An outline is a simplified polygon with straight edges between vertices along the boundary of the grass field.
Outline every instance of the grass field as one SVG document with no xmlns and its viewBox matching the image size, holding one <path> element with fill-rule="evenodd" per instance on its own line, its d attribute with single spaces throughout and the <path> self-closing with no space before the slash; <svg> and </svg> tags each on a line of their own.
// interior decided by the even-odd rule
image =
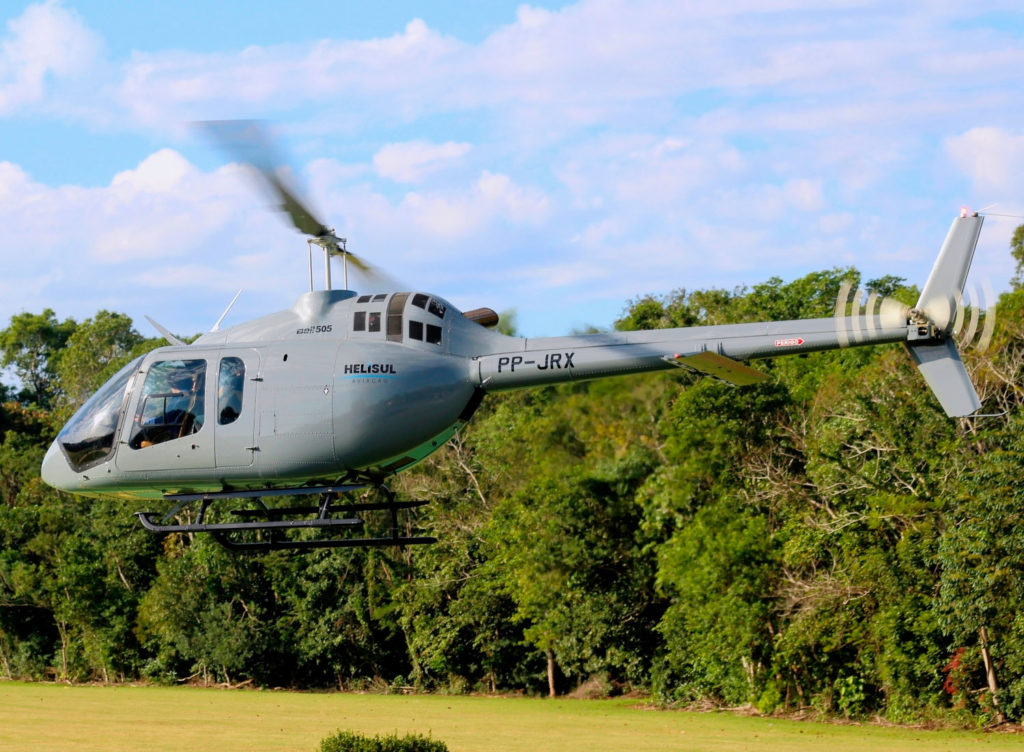
<svg viewBox="0 0 1024 752">
<path fill-rule="evenodd" d="M 894 750 L 1022 750 L 1024 739 L 1011 735 L 820 724 L 730 715 L 642 709 L 632 700 L 587 701 L 453 696 L 328 694 L 151 687 L 70 687 L 61 685 L 0 682 L 0 750 L 67 751 L 210 750 L 217 752 L 317 752 L 321 738 L 343 728 L 365 733 L 424 732 L 447 743 L 452 752 L 558 751 L 563 752 L 626 752 L 765 750 L 832 750 L 875 752 Z"/>
</svg>

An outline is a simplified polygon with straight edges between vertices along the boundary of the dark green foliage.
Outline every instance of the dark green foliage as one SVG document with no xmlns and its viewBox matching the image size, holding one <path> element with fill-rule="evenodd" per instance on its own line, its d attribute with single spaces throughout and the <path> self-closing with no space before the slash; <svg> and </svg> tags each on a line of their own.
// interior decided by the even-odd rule
<svg viewBox="0 0 1024 752">
<path fill-rule="evenodd" d="M 371 737 L 348 731 L 342 731 L 335 735 L 324 739 L 321 743 L 320 752 L 448 752 L 448 746 L 440 741 L 425 736 L 413 734 L 400 737 L 396 734 L 392 735 Z"/>
<path fill-rule="evenodd" d="M 117 367 L 147 346 L 124 316 L 103 311 L 83 323 L 57 321 L 52 312 L 16 317 L 0 335 L 5 360 L 23 380 L 0 407 L 0 677 L 223 683 L 302 687 L 547 693 L 549 664 L 559 693 L 584 685 L 606 692 L 650 691 L 663 701 L 751 705 L 762 711 L 808 708 L 852 718 L 881 714 L 899 722 L 944 716 L 970 723 L 1024 718 L 1024 502 L 1020 480 L 1024 472 L 1024 289 L 1004 294 L 990 350 L 964 353 L 987 410 L 1008 415 L 986 420 L 947 420 L 900 348 L 860 348 L 761 362 L 769 381 L 741 390 L 676 372 L 558 386 L 489 397 L 467 430 L 398 482 L 403 497 L 432 499 L 415 520 L 441 540 L 432 547 L 238 556 L 201 537 L 153 539 L 129 516 L 133 505 L 63 496 L 38 480 L 39 461 L 63 418 Z M 841 282 L 859 279 L 853 270 L 833 269 L 787 283 L 774 279 L 750 289 L 689 291 L 635 301 L 618 324 L 624 329 L 831 316 Z M 864 288 L 912 303 L 917 293 L 897 277 L 864 282 Z M 990 654 L 998 692 L 990 691 L 982 649 Z M 405 743 L 348 736 L 352 744 Z"/>
<path fill-rule="evenodd" d="M 57 362 L 60 353 L 77 326 L 73 320 L 58 321 L 53 310 L 45 309 L 42 314 L 21 313 L 13 316 L 8 327 L 0 332 L 0 367 L 11 367 L 21 382 L 22 389 L 18 396 L 19 401 L 46 408 L 51 405 L 58 392 L 55 382 L 57 377 Z"/>
<path fill-rule="evenodd" d="M 1012 282 L 1015 289 L 1018 289 L 1024 285 L 1024 225 L 1020 225 L 1015 230 L 1010 243 L 1011 254 L 1016 262 L 1016 272 Z"/>
</svg>

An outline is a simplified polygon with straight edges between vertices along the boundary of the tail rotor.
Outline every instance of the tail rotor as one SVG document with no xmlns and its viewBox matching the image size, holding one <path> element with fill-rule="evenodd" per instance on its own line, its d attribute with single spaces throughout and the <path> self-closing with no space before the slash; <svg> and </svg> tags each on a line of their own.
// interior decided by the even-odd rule
<svg viewBox="0 0 1024 752">
<path fill-rule="evenodd" d="M 859 288 L 854 292 L 853 282 L 843 282 L 834 309 L 839 346 L 845 347 L 871 339 L 878 329 L 898 329 L 906 326 L 907 336 L 905 343 L 910 354 L 944 410 L 950 417 L 964 417 L 977 412 L 981 403 L 959 354 L 958 345 L 967 346 L 974 342 L 976 348 L 983 351 L 990 343 L 995 322 L 995 308 L 991 303 L 986 307 L 984 302 L 995 300 L 990 286 L 986 283 L 984 296 L 971 288 L 970 304 L 965 303 L 963 293 L 984 218 L 965 209 L 953 223 L 917 302 L 913 308 L 893 299 Z"/>
</svg>

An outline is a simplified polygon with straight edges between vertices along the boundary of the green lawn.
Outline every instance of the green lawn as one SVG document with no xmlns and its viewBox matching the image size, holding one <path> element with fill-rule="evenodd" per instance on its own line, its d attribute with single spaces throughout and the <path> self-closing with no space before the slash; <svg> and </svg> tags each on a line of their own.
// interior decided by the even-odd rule
<svg viewBox="0 0 1024 752">
<path fill-rule="evenodd" d="M 839 726 L 720 714 L 645 710 L 629 700 L 589 701 L 449 696 L 395 696 L 144 687 L 70 687 L 61 685 L 0 682 L 0 750 L 67 751 L 95 750 L 104 752 L 177 750 L 316 752 L 322 738 L 342 728 L 367 733 L 427 733 L 446 742 L 453 752 L 529 751 L 630 752 L 749 750 L 830 750 L 877 752 L 892 750 L 1018 750 L 1024 748 L 1024 740 L 1014 735 L 925 731 L 867 726 Z"/>
</svg>

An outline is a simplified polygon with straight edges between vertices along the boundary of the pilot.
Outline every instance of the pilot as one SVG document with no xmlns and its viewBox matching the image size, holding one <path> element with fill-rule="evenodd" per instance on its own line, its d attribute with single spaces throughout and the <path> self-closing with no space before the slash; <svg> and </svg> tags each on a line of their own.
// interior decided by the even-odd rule
<svg viewBox="0 0 1024 752">
<path fill-rule="evenodd" d="M 204 411 L 204 370 L 200 368 L 176 367 L 166 375 L 167 392 L 163 394 L 151 394 L 152 397 L 165 400 L 165 405 L 174 405 L 170 409 L 147 418 L 142 422 L 146 429 L 138 433 L 138 448 L 145 448 L 152 445 L 198 432 L 202 428 Z M 153 386 L 147 383 L 147 392 Z M 154 431 L 154 427 L 163 427 Z M 136 419 L 141 418 L 141 413 Z"/>
</svg>

